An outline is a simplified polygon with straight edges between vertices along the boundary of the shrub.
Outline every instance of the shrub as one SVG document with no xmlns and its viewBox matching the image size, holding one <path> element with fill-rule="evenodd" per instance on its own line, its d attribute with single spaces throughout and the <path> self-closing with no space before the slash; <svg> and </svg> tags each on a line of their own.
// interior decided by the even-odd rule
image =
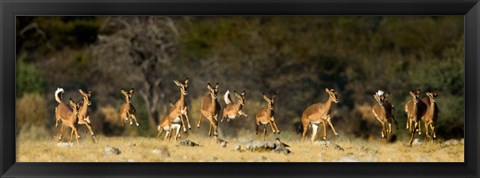
<svg viewBox="0 0 480 178">
<path fill-rule="evenodd" d="M 42 138 L 46 138 L 48 133 L 46 128 L 47 114 L 47 105 L 44 96 L 36 93 L 25 93 L 21 98 L 16 100 L 16 130 L 17 136 L 21 135 L 23 139 L 24 138 L 36 138 L 34 139 Z"/>
</svg>

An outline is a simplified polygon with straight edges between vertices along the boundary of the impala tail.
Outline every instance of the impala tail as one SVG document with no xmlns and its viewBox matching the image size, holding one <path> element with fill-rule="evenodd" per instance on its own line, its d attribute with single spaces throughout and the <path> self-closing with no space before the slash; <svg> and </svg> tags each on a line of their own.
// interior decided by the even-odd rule
<svg viewBox="0 0 480 178">
<path fill-rule="evenodd" d="M 230 92 L 228 89 L 224 95 L 224 100 L 227 105 L 231 103 L 232 103 L 232 101 L 230 97 Z"/>
<path fill-rule="evenodd" d="M 55 92 L 55 100 L 59 103 L 63 102 L 61 100 L 61 94 L 65 93 L 64 92 L 64 89 L 62 88 L 57 88 L 57 90 Z"/>
</svg>

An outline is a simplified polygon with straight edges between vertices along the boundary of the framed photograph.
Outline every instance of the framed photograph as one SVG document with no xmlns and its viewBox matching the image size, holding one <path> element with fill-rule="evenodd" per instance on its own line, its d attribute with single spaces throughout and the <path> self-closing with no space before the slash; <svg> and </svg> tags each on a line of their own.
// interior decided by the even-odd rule
<svg viewBox="0 0 480 178">
<path fill-rule="evenodd" d="M 358 177 L 386 176 L 405 177 L 479 177 L 478 87 L 480 7 L 478 0 L 464 1 L 444 0 L 426 1 L 326 1 L 322 0 L 302 1 L 197 1 L 193 0 L 169 1 L 140 1 L 120 0 L 96 2 L 84 1 L 1 1 L 1 20 L 0 125 L 1 177 L 103 176 L 120 177 L 144 177 L 240 176 L 269 177 L 273 176 Z"/>
</svg>

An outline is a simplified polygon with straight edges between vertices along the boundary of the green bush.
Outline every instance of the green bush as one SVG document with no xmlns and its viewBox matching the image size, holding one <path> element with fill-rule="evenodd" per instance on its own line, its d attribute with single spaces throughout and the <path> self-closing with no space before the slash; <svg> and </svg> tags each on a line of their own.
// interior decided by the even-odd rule
<svg viewBox="0 0 480 178">
<path fill-rule="evenodd" d="M 22 97 L 24 93 L 44 93 L 45 89 L 45 82 L 42 76 L 32 64 L 30 64 L 26 63 L 21 59 L 17 61 L 16 68 L 16 94 L 17 98 Z"/>
</svg>

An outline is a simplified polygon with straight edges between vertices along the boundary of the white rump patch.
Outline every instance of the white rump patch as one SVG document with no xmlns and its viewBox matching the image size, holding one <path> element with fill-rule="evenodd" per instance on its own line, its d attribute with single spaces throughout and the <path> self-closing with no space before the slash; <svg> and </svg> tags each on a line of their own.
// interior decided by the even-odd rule
<svg viewBox="0 0 480 178">
<path fill-rule="evenodd" d="M 176 117 L 172 122 L 181 122 L 180 118 L 181 119 L 180 117 Z"/>
<path fill-rule="evenodd" d="M 312 126 L 313 125 L 318 124 L 316 125 L 320 124 L 320 121 L 311 121 Z M 317 127 L 318 127 L 318 126 L 317 125 Z"/>
<path fill-rule="evenodd" d="M 384 91 L 380 90 L 379 89 L 376 93 L 377 96 L 382 96 L 384 93 Z"/>
</svg>

